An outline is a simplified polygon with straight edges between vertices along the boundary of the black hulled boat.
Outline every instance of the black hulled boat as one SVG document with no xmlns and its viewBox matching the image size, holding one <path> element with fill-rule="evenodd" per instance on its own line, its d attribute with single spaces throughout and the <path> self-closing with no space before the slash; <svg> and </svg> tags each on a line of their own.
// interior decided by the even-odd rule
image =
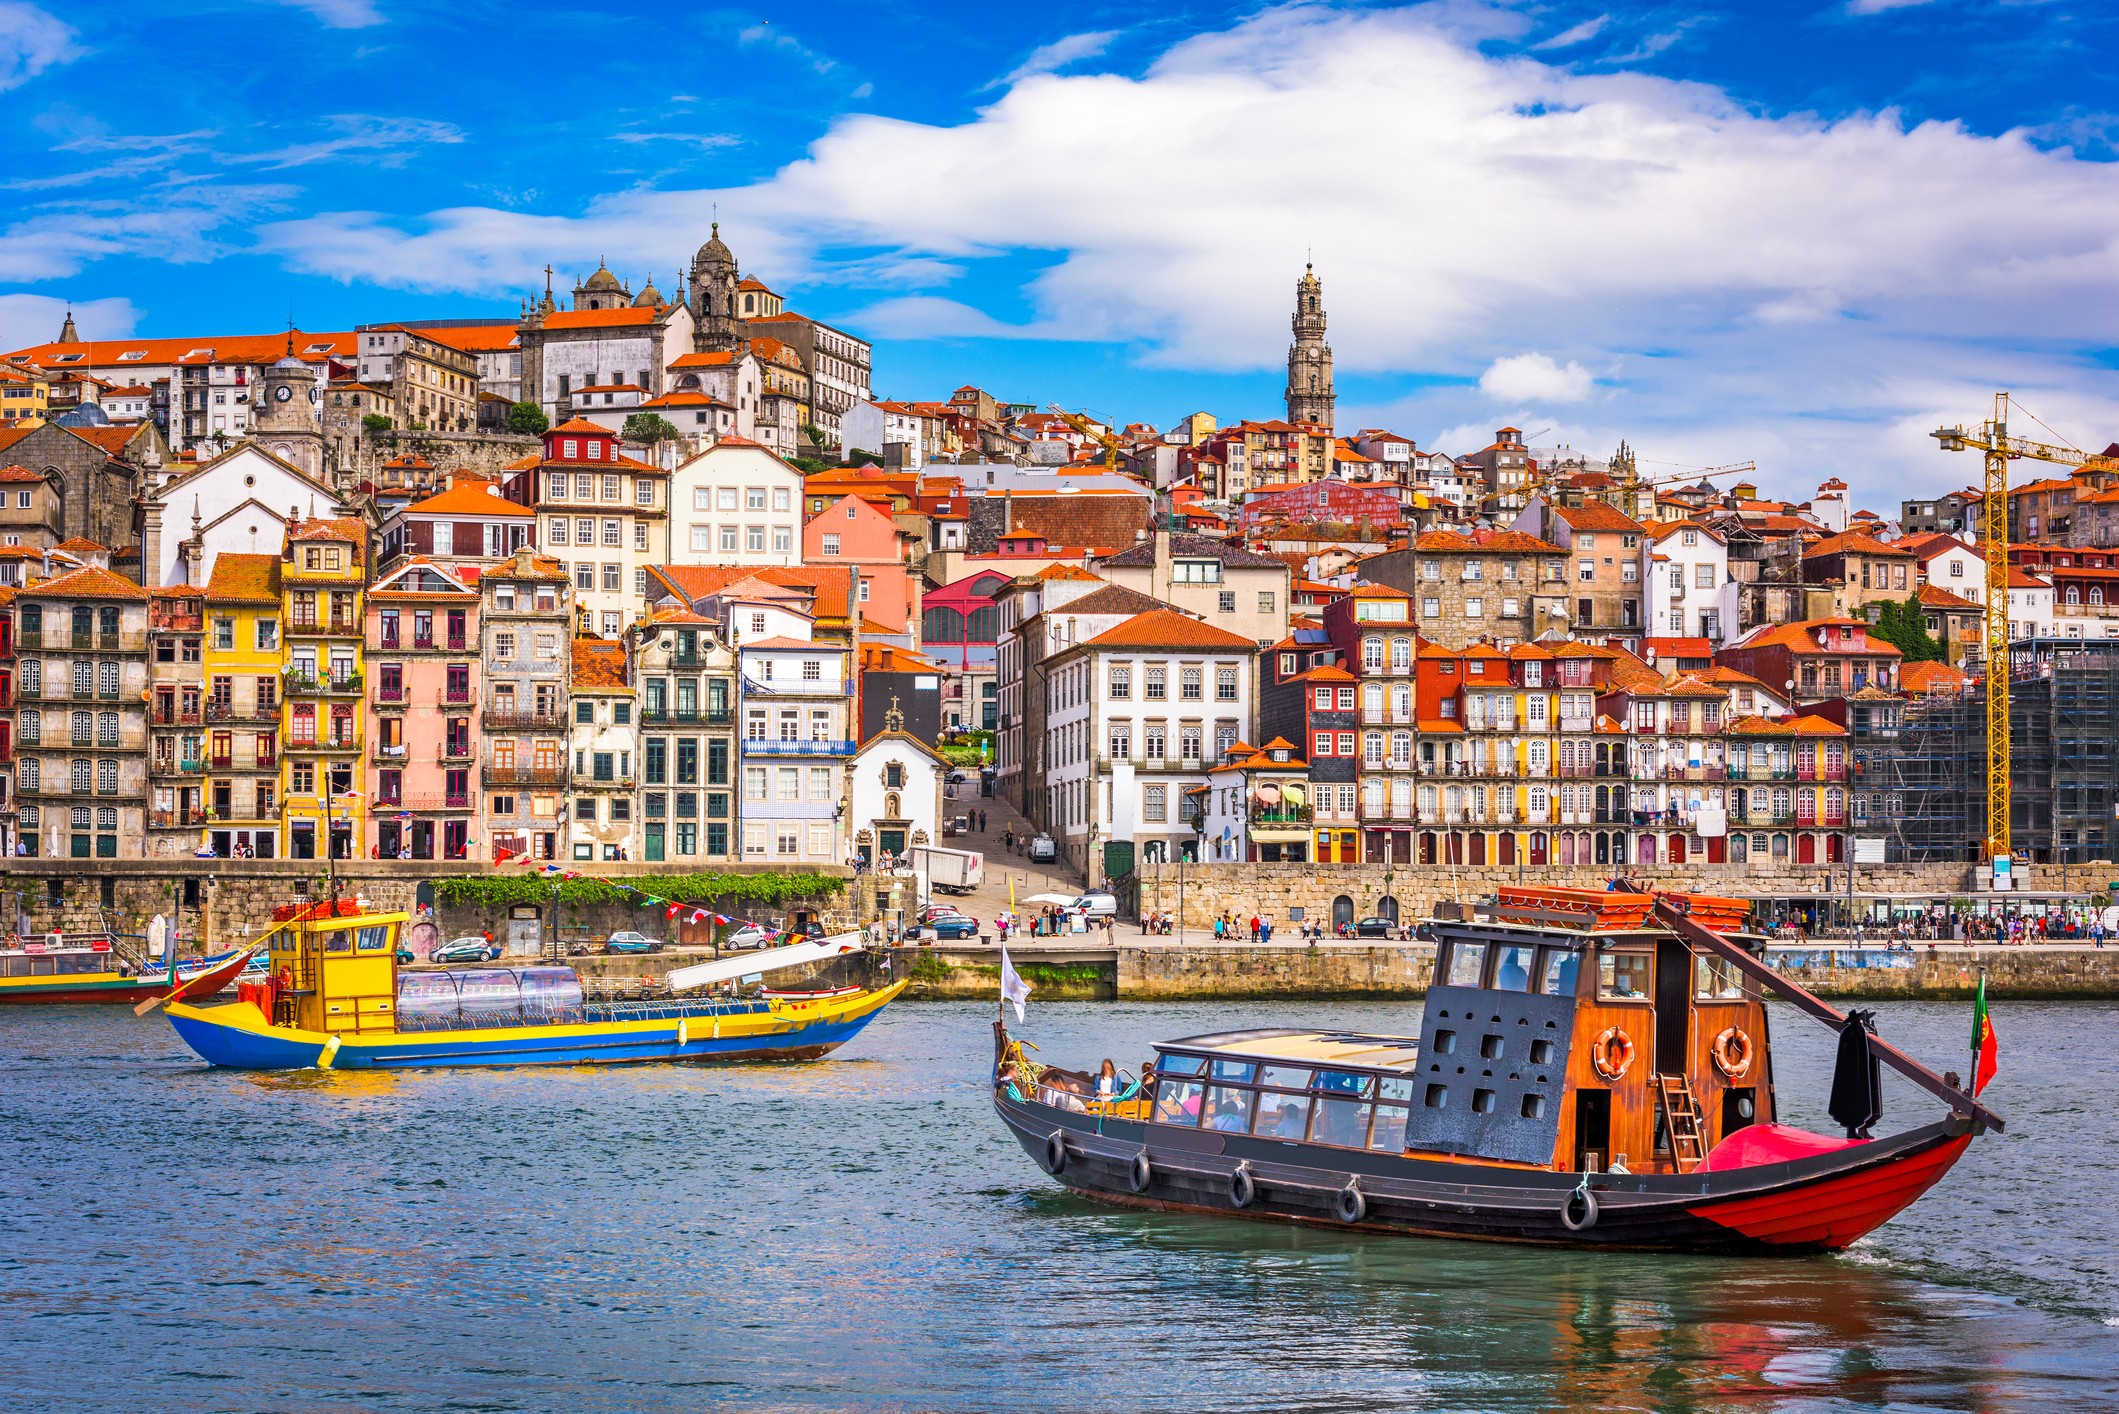
<svg viewBox="0 0 2119 1414">
<path fill-rule="evenodd" d="M 1763 944 L 1740 933 L 1744 902 L 1712 896 L 1504 888 L 1478 919 L 1436 921 L 1437 964 L 1418 1037 L 1298 1030 L 1232 1031 L 1158 1043 L 1153 1073 L 1100 1096 L 1093 1076 L 1035 1065 L 996 1023 L 995 1106 L 1012 1133 L 1046 1172 L 1084 1194 L 1126 1206 L 1276 1219 L 1387 1233 L 1632 1249 L 1790 1252 L 1841 1249 L 1894 1216 L 1938 1182 L 1977 1134 L 2004 1123 L 1974 1097 L 1884 1042 L 1863 1014 L 1846 1016 L 1759 962 Z M 1846 1137 L 1815 1135 L 1778 1124 L 1764 994 L 1768 989 L 1843 1034 L 1830 1109 Z M 1878 1064 L 1898 1069 L 1946 1105 L 1936 1121 L 1886 1138 L 1869 1136 L 1880 1109 Z"/>
</svg>

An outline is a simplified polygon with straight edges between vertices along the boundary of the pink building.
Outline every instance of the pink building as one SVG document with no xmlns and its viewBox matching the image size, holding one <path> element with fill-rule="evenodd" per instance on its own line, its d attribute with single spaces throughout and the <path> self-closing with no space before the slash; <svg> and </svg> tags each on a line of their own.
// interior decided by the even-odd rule
<svg viewBox="0 0 2119 1414">
<path fill-rule="evenodd" d="M 369 589 L 366 627 L 371 749 L 367 785 L 375 838 L 365 842 L 376 856 L 422 859 L 466 859 L 477 798 L 470 779 L 478 759 L 475 722 L 480 685 L 479 595 L 475 567 L 448 568 L 417 556 L 392 569 Z"/>
<path fill-rule="evenodd" d="M 857 495 L 846 495 L 806 521 L 803 531 L 803 562 L 810 565 L 857 567 L 859 575 L 857 601 L 861 615 L 898 633 L 914 633 L 918 622 L 920 584 L 906 569 L 907 548 L 916 535 L 901 528 L 889 513 Z"/>
</svg>

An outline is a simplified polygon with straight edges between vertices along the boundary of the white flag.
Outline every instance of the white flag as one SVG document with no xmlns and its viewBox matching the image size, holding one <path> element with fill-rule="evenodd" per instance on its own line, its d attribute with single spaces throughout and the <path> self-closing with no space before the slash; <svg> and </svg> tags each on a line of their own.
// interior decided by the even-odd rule
<svg viewBox="0 0 2119 1414">
<path fill-rule="evenodd" d="M 1001 964 L 1001 984 L 1004 1000 L 1013 1003 L 1020 1023 L 1025 1019 L 1025 1004 L 1033 988 L 1016 973 L 1003 946 Z"/>
</svg>

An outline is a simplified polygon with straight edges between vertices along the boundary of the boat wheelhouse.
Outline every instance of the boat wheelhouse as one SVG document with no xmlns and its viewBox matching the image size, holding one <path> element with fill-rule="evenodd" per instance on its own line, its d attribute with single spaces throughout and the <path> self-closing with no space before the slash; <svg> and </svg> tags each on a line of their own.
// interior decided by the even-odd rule
<svg viewBox="0 0 2119 1414">
<path fill-rule="evenodd" d="M 996 1109 L 1046 1171 L 1090 1195 L 1137 1206 L 1212 1211 L 1420 1234 L 1608 1246 L 1786 1250 L 1842 1247 L 1904 1208 L 1942 1176 L 1975 1134 L 2002 1122 L 1975 1099 L 1757 961 L 1758 941 L 1737 932 L 1741 901 L 1689 896 L 1504 889 L 1480 919 L 1436 920 L 1437 960 L 1417 1036 L 1267 1029 L 1214 1033 L 1157 1044 L 1153 1069 L 1114 1094 L 1083 1074 L 1038 1067 L 997 1027 Z M 1833 1112 L 1849 1131 L 1843 1140 L 1778 1124 L 1764 994 L 1770 988 L 1843 1033 Z M 1869 1135 L 1880 1107 L 1877 1061 L 1902 1069 L 1950 1106 L 1940 1121 L 1882 1140 Z"/>
</svg>

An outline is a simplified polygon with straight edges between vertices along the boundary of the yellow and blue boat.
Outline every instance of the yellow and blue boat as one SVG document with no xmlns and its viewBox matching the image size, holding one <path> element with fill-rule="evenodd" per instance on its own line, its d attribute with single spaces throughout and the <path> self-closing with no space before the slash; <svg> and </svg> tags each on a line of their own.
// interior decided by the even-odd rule
<svg viewBox="0 0 2119 1414">
<path fill-rule="evenodd" d="M 824 963 L 860 951 L 859 934 L 772 950 L 765 954 L 674 969 L 663 981 L 673 994 L 644 1001 L 588 1002 L 575 969 L 555 966 L 399 971 L 397 935 L 412 919 L 405 913 L 369 913 L 342 903 L 313 905 L 279 924 L 269 936 L 271 972 L 267 982 L 239 986 L 239 1001 L 211 1008 L 172 1001 L 165 1010 L 180 1038 L 210 1064 L 245 1069 L 335 1069 L 602 1064 L 660 1061 L 751 1061 L 820 1059 L 856 1035 L 907 983 L 759 997 L 685 997 L 685 990 L 746 980 L 805 963 Z"/>
</svg>

